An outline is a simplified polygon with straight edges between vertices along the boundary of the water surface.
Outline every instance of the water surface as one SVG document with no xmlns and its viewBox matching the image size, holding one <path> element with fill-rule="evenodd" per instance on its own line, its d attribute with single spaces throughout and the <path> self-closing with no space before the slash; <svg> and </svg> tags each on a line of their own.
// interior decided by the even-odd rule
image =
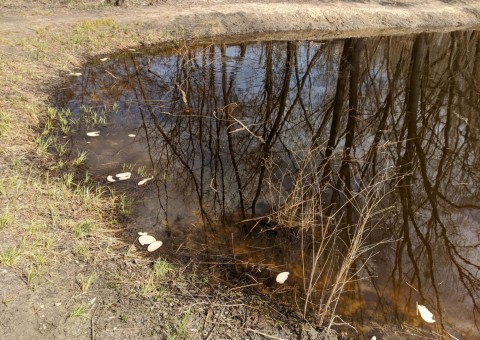
<svg viewBox="0 0 480 340">
<path fill-rule="evenodd" d="M 126 182 L 109 184 L 127 192 L 135 201 L 132 224 L 164 241 L 162 252 L 190 254 L 199 261 L 231 264 L 235 278 L 274 295 L 307 317 L 321 318 L 321 310 L 327 306 L 368 334 L 374 323 L 394 322 L 440 334 L 469 339 L 480 336 L 477 323 L 479 308 L 480 223 L 479 174 L 480 33 L 475 31 L 323 41 L 252 42 L 237 44 L 198 45 L 166 52 L 131 52 L 87 65 L 80 76 L 58 95 L 59 106 L 71 109 L 78 124 L 72 138 L 75 152 L 88 151 L 87 170 L 100 181 L 113 174 L 131 169 L 134 178 Z M 416 313 L 416 303 L 425 305 L 434 313 L 436 324 L 425 324 Z M 335 283 L 340 275 L 350 281 L 337 305 Z M 345 258 L 355 246 L 357 256 L 346 273 L 341 274 Z M 283 270 L 291 273 L 286 285 L 275 284 L 275 275 Z M 136 183 L 148 175 L 156 178 L 141 188 Z M 106 108 L 106 122 L 99 125 L 91 115 L 103 116 Z M 100 130 L 100 137 L 88 138 L 86 131 Z"/>
</svg>

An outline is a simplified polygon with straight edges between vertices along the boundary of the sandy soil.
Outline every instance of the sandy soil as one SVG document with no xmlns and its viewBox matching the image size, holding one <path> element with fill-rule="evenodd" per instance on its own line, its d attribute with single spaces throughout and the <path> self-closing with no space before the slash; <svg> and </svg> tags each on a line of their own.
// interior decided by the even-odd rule
<svg viewBox="0 0 480 340">
<path fill-rule="evenodd" d="M 330 37 L 353 35 L 368 35 L 399 31 L 414 31 L 477 26 L 480 22 L 480 1 L 476 0 L 465 1 L 459 0 L 444 1 L 436 0 L 406 0 L 338 1 L 312 0 L 289 2 L 229 0 L 195 1 L 169 1 L 156 6 L 135 5 L 135 1 L 127 2 L 123 7 L 111 7 L 99 6 L 93 9 L 79 9 L 61 5 L 61 2 L 47 1 L 26 6 L 25 1 L 6 1 L 0 14 L 0 30 L 26 34 L 33 29 L 50 25 L 64 25 L 92 18 L 112 18 L 123 23 L 133 23 L 161 31 L 180 32 L 189 36 L 208 37 L 219 35 L 229 35 L 263 33 L 271 34 L 277 37 L 293 36 L 298 37 L 306 37 L 308 32 L 315 31 L 315 36 Z M 94 7 L 97 2 L 84 3 L 84 8 Z"/>
<path fill-rule="evenodd" d="M 128 219 L 118 217 L 114 207 L 117 199 L 100 199 L 92 209 L 92 200 L 64 185 L 55 160 L 39 151 L 34 142 L 39 133 L 51 89 L 61 83 L 62 76 L 91 56 L 138 45 L 153 44 L 175 39 L 257 34 L 256 39 L 324 38 L 480 27 L 480 0 L 433 0 L 297 1 L 293 2 L 226 0 L 191 1 L 128 1 L 122 7 L 113 7 L 98 1 L 45 1 L 5 0 L 0 3 L 0 179 L 0 316 L 0 339 L 80 339 L 203 338 L 207 339 L 228 338 L 321 338 L 316 329 L 290 312 L 247 289 L 235 290 L 223 280 L 213 279 L 205 269 L 183 259 L 173 264 L 177 269 L 154 282 L 154 288 L 148 285 L 153 261 L 134 249 L 135 236 L 128 242 L 116 238 L 115 231 L 128 226 Z M 79 236 L 74 226 L 84 219 L 101 226 L 96 233 Z M 19 249 L 18 264 L 8 263 L 5 258 L 9 249 Z M 38 282 L 33 285 L 29 269 L 42 267 Z M 92 287 L 85 287 L 86 277 L 95 272 Z M 48 264 L 38 265 L 40 254 Z M 88 257 L 80 248 L 88 248 Z"/>
</svg>

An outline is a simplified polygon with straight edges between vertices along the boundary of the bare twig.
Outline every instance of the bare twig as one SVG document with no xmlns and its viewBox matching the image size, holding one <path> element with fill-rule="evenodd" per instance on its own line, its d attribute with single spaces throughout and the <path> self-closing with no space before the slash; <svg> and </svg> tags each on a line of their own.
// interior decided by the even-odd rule
<svg viewBox="0 0 480 340">
<path fill-rule="evenodd" d="M 246 330 L 263 336 L 271 339 L 283 340 L 287 340 L 288 339 L 281 338 L 264 333 L 250 328 L 246 328 Z"/>
</svg>

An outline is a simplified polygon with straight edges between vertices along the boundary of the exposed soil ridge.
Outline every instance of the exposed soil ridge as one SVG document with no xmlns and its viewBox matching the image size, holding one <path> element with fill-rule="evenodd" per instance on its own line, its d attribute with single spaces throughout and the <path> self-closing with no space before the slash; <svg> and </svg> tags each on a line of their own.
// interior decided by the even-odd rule
<svg viewBox="0 0 480 340">
<path fill-rule="evenodd" d="M 300 31 L 320 31 L 322 36 L 367 35 L 377 34 L 382 31 L 402 30 L 412 31 L 475 26 L 480 25 L 480 1 L 451 1 L 447 2 L 435 0 L 419 1 L 373 1 L 366 3 L 339 1 L 329 2 L 314 1 L 297 3 L 270 2 L 266 1 L 250 2 L 228 0 L 220 2 L 198 2 L 186 5 L 181 1 L 172 1 L 165 5 L 87 10 L 75 10 L 74 15 L 70 8 L 57 8 L 46 13 L 35 11 L 25 13 L 16 9 L 5 9 L 0 16 L 0 31 L 21 32 L 25 33 L 30 30 L 49 25 L 63 25 L 95 18 L 111 18 L 121 23 L 134 23 L 163 31 L 180 32 L 191 36 L 202 37 L 243 34 L 293 32 L 298 36 Z"/>
</svg>

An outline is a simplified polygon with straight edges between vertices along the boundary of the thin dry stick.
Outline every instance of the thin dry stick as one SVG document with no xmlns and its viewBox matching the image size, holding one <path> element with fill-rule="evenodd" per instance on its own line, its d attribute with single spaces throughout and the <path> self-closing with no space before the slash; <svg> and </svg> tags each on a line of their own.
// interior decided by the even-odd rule
<svg viewBox="0 0 480 340">
<path fill-rule="evenodd" d="M 246 328 L 246 330 L 252 332 L 266 337 L 271 339 L 284 340 L 288 340 L 286 339 L 285 339 L 270 335 L 259 331 L 248 328 Z"/>
</svg>

